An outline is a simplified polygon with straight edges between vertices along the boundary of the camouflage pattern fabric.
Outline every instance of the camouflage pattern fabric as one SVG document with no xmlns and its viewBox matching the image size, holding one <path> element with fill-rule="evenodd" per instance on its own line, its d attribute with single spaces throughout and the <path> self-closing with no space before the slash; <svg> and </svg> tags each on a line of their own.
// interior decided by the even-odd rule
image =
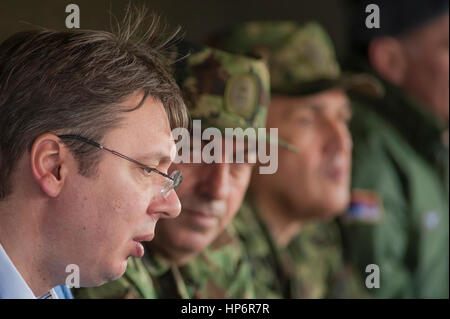
<svg viewBox="0 0 450 319">
<path fill-rule="evenodd" d="M 209 248 L 202 252 L 194 259 L 184 266 L 178 267 L 159 255 L 154 254 L 150 251 L 148 262 L 149 270 L 154 280 L 154 285 L 158 298 L 181 298 L 185 299 L 200 298 L 254 298 L 254 293 L 250 268 L 243 247 L 233 234 L 230 226 Z"/>
<path fill-rule="evenodd" d="M 332 42 L 326 31 L 317 22 L 310 22 L 303 24 L 292 21 L 270 21 L 264 22 L 256 21 L 238 25 L 230 30 L 224 35 L 220 36 L 213 40 L 216 46 L 234 53 L 258 56 L 264 59 L 269 66 L 271 81 L 271 93 L 294 95 L 306 95 L 329 89 L 338 86 L 348 90 L 361 92 L 365 94 L 378 96 L 383 93 L 383 88 L 374 77 L 367 74 L 343 74 L 340 69 Z"/>
<path fill-rule="evenodd" d="M 127 271 L 122 277 L 117 280 L 110 282 L 98 287 L 86 288 L 72 288 L 73 295 L 77 299 L 137 299 L 142 298 L 149 299 L 153 299 L 157 298 L 153 285 L 152 279 L 145 267 L 142 259 L 134 258 L 130 258 L 128 261 Z"/>
<path fill-rule="evenodd" d="M 344 265 L 343 260 L 340 235 L 336 224 L 332 223 L 312 222 L 304 226 L 299 235 L 292 240 L 285 249 L 278 247 L 251 202 L 251 197 L 247 198 L 238 214 L 233 221 L 236 230 L 245 246 L 251 265 L 253 273 L 256 298 L 299 298 L 303 299 L 330 298 L 362 298 L 368 295 L 362 291 L 360 279 L 356 277 L 352 271 Z"/>
<path fill-rule="evenodd" d="M 216 127 L 223 131 L 226 128 L 260 128 L 265 127 L 265 122 L 270 99 L 270 83 L 268 70 L 263 60 L 233 54 L 210 48 L 205 48 L 198 50 L 191 50 L 189 57 L 178 64 L 175 71 L 175 76 L 181 89 L 192 119 L 202 120 L 202 125 Z"/>
</svg>

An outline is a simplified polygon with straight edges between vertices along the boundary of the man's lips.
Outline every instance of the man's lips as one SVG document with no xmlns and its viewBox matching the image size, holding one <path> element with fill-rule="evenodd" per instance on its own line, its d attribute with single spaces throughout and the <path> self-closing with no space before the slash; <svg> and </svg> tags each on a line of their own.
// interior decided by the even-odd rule
<svg viewBox="0 0 450 319">
<path fill-rule="evenodd" d="M 338 182 L 342 181 L 347 178 L 348 174 L 348 170 L 344 167 L 339 167 L 333 166 L 335 167 L 327 167 L 324 171 L 326 176 L 331 179 Z"/>
<path fill-rule="evenodd" d="M 146 235 L 133 238 L 133 243 L 134 241 L 135 246 L 131 255 L 133 257 L 138 258 L 142 258 L 144 254 L 144 248 L 142 244 L 142 242 L 145 242 L 150 241 L 154 238 L 154 234 L 148 234 L 150 235 Z"/>
</svg>

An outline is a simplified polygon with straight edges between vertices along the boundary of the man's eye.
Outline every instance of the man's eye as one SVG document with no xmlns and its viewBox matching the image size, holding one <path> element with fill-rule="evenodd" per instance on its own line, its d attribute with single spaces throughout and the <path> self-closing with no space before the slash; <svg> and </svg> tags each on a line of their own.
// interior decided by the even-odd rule
<svg viewBox="0 0 450 319">
<path fill-rule="evenodd" d="M 313 117 L 311 116 L 299 116 L 295 118 L 295 122 L 300 125 L 308 125 L 312 123 L 313 121 Z"/>
<path fill-rule="evenodd" d="M 145 176 L 149 176 L 152 171 L 153 170 L 151 170 L 148 168 L 142 168 L 143 172 Z"/>
</svg>

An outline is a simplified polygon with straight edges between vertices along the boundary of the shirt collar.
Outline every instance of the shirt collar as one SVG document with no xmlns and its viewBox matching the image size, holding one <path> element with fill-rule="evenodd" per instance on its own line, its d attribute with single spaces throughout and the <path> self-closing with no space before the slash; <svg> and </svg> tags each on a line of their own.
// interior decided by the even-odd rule
<svg viewBox="0 0 450 319">
<path fill-rule="evenodd" d="M 45 294 L 37 298 L 38 299 L 60 299 L 55 289 L 56 288 L 53 288 Z"/>
<path fill-rule="evenodd" d="M 0 243 L 0 299 L 36 299 L 36 298 L 30 288 L 25 281 L 8 256 L 6 252 Z"/>
</svg>

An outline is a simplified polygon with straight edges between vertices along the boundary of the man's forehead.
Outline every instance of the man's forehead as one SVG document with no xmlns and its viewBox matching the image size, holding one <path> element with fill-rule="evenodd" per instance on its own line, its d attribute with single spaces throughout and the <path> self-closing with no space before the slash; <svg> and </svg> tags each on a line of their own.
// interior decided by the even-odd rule
<svg viewBox="0 0 450 319">
<path fill-rule="evenodd" d="M 144 139 L 137 143 L 136 147 L 133 151 L 136 157 L 147 161 L 170 162 L 174 160 L 176 146 L 172 135 L 161 134 L 155 138 L 148 139 Z"/>
<path fill-rule="evenodd" d="M 160 161 L 170 161 L 172 149 L 174 146 L 174 142 L 167 116 L 162 104 L 158 99 L 148 96 L 141 107 L 131 112 L 125 114 L 125 118 L 122 122 L 121 128 L 123 135 L 125 135 L 128 146 L 135 157 L 143 160 Z"/>
<path fill-rule="evenodd" d="M 350 106 L 350 101 L 345 92 L 341 89 L 337 90 L 331 90 L 323 92 L 319 94 L 304 97 L 300 97 L 297 99 L 291 100 L 291 103 L 289 105 L 289 110 L 293 111 L 305 109 L 310 109 L 314 111 L 325 111 L 330 108 L 338 107 L 349 108 Z"/>
<path fill-rule="evenodd" d="M 162 102 L 157 98 L 153 97 L 152 95 L 144 96 L 142 92 L 132 95 L 121 104 L 125 112 L 122 115 L 123 118 L 122 125 L 132 128 L 137 125 L 146 126 L 146 130 L 139 128 L 139 131 L 157 130 L 170 131 L 170 124 Z"/>
</svg>

